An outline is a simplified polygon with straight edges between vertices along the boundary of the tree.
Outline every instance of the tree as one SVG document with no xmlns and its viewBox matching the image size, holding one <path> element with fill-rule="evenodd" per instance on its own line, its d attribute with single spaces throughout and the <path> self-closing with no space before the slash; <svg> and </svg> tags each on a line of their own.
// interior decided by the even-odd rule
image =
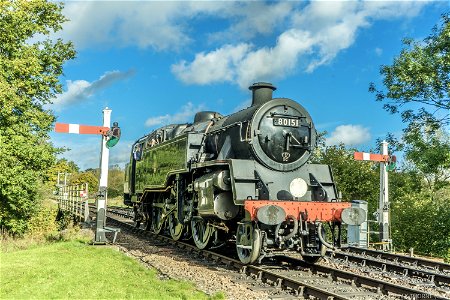
<svg viewBox="0 0 450 300">
<path fill-rule="evenodd" d="M 108 173 L 108 196 L 112 198 L 115 197 L 119 197 L 117 196 L 123 197 L 123 190 L 124 176 L 124 172 L 122 169 L 118 168 L 112 168 Z"/>
<path fill-rule="evenodd" d="M 42 0 L 0 0 L 0 156 L 0 225 L 14 234 L 22 234 L 26 229 L 28 221 L 39 205 L 38 187 L 47 170 L 54 164 L 56 150 L 49 141 L 48 133 L 51 129 L 55 119 L 53 113 L 45 109 L 44 105 L 50 103 L 57 93 L 62 91 L 58 77 L 62 74 L 64 61 L 74 58 L 75 52 L 72 43 L 64 43 L 61 39 L 51 40 L 49 35 L 60 30 L 65 17 L 61 14 L 63 5 Z"/>
<path fill-rule="evenodd" d="M 72 177 L 70 184 L 79 184 L 88 183 L 89 197 L 93 198 L 98 191 L 99 181 L 98 177 L 92 172 L 86 171 L 85 172 L 79 173 Z"/>
<path fill-rule="evenodd" d="M 418 124 L 412 122 L 408 127 L 403 137 L 404 141 L 404 148 L 406 160 L 411 162 L 411 168 L 424 178 L 431 193 L 433 193 L 446 186 L 450 186 L 450 139 L 448 133 L 439 128 L 435 129 L 431 127 Z"/>
<path fill-rule="evenodd" d="M 420 42 L 407 39 L 403 41 L 405 47 L 390 66 L 386 65 L 380 68 L 380 73 L 383 77 L 383 84 L 386 90 L 378 90 L 374 83 L 370 84 L 369 91 L 376 94 L 376 100 L 384 102 L 384 108 L 391 113 L 401 113 L 402 119 L 406 123 L 419 120 L 423 123 L 434 126 L 444 126 L 450 124 L 450 20 L 449 13 L 442 14 L 441 25 L 433 27 L 431 35 Z M 418 109 L 413 105 L 408 109 L 403 110 L 406 105 L 415 103 L 420 105 Z"/>
<path fill-rule="evenodd" d="M 404 123 L 408 124 L 404 130 L 403 139 L 399 142 L 389 134 L 387 138 L 396 150 L 404 150 L 404 168 L 390 177 L 390 189 L 392 224 L 392 233 L 394 245 L 398 250 L 406 250 L 411 247 L 422 253 L 436 255 L 450 259 L 450 181 L 450 141 L 446 129 L 450 123 L 450 20 L 449 13 L 442 15 L 441 23 L 433 28 L 431 35 L 422 41 L 404 40 L 405 47 L 390 66 L 382 66 L 379 71 L 383 77 L 384 90 L 378 90 L 374 83 L 370 84 L 369 91 L 376 94 L 376 100 L 384 102 L 384 109 L 392 113 L 400 113 Z"/>
<path fill-rule="evenodd" d="M 58 159 L 56 163 L 47 171 L 45 180 L 44 181 L 48 183 L 49 186 L 53 186 L 57 184 L 58 174 L 60 173 L 64 173 L 71 174 L 71 176 L 75 176 L 79 171 L 79 167 L 77 166 L 75 162 L 62 158 L 63 159 Z"/>
<path fill-rule="evenodd" d="M 338 146 L 324 146 L 315 148 L 320 152 L 315 154 L 316 159 L 312 162 L 324 164 L 331 166 L 333 174 L 338 190 L 342 193 L 342 197 L 344 201 L 359 200 L 364 200 L 369 202 L 369 207 L 370 213 L 374 212 L 378 206 L 379 180 L 379 172 L 376 165 L 371 162 L 355 161 L 353 155 L 356 149 L 347 149 L 343 143 Z"/>
<path fill-rule="evenodd" d="M 450 262 L 450 191 L 447 189 L 442 189 L 436 192 L 434 198 L 428 188 L 420 190 L 409 190 L 411 192 L 399 193 L 397 197 L 394 197 L 391 205 L 392 227 L 392 234 L 394 245 L 396 250 L 405 251 L 412 247 L 418 253 L 443 257 Z M 401 173 L 402 181 L 417 184 L 414 174 Z M 409 174 L 413 177 L 408 178 Z"/>
</svg>

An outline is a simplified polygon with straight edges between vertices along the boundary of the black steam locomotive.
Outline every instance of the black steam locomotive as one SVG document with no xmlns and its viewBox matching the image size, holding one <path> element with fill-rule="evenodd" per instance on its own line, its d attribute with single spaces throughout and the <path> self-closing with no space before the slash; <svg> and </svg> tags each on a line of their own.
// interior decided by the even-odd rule
<svg viewBox="0 0 450 300">
<path fill-rule="evenodd" d="M 136 224 L 159 234 L 167 233 L 175 240 L 192 238 L 197 248 L 217 247 L 227 242 L 235 241 L 238 256 L 243 263 L 252 263 L 279 250 L 289 249 L 300 252 L 305 260 L 313 263 L 324 254 L 326 247 L 340 246 L 341 223 L 356 225 L 364 222 L 365 212 L 339 200 L 330 167 L 326 165 L 310 164 L 308 160 L 316 144 L 316 130 L 309 114 L 298 102 L 285 98 L 272 98 L 272 93 L 276 88 L 268 83 L 257 83 L 250 86 L 253 96 L 251 107 L 227 116 L 209 111 L 197 112 L 193 124 L 175 124 L 162 127 L 141 138 L 134 143 L 129 163 L 126 168 L 124 191 L 124 202 L 134 207 Z M 333 241 L 326 242 L 324 223 L 329 223 Z"/>
</svg>

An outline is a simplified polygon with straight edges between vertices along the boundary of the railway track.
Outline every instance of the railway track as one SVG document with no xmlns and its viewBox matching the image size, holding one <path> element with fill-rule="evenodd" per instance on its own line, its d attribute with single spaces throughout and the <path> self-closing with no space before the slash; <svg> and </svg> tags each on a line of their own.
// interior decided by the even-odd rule
<svg viewBox="0 0 450 300">
<path fill-rule="evenodd" d="M 450 276 L 450 264 L 448 264 L 423 258 L 413 257 L 397 254 L 390 253 L 374 250 L 357 248 L 353 247 L 348 247 L 343 250 L 347 253 L 353 253 L 368 257 L 373 257 L 378 259 L 382 259 L 388 261 L 392 261 L 404 265 L 408 265 L 412 267 L 420 267 L 424 269 L 428 269 L 432 271 L 445 273 Z"/>
<path fill-rule="evenodd" d="M 223 264 L 239 272 L 241 281 L 252 281 L 265 284 L 277 289 L 284 289 L 296 297 L 313 297 L 319 299 L 385 299 L 389 298 L 412 299 L 447 299 L 447 298 L 434 295 L 415 289 L 391 283 L 359 274 L 321 265 L 310 265 L 298 258 L 289 256 L 279 255 L 270 258 L 267 263 L 259 265 L 244 265 L 237 259 L 213 251 L 201 250 L 192 245 L 182 242 L 177 242 L 168 237 L 153 234 L 144 230 L 135 228 L 131 220 L 133 213 L 116 208 L 108 209 L 108 220 L 126 231 L 143 236 L 151 236 L 152 240 L 170 244 L 215 261 L 219 264 Z"/>
<path fill-rule="evenodd" d="M 383 273 L 392 272 L 396 278 L 408 278 L 415 279 L 412 284 L 434 286 L 450 293 L 450 276 L 436 269 L 431 270 L 421 267 L 400 262 L 398 260 L 394 261 L 371 256 L 366 256 L 350 252 L 335 251 L 327 253 L 331 257 L 332 261 L 338 261 L 343 263 L 356 265 L 362 268 L 370 268 Z"/>
</svg>

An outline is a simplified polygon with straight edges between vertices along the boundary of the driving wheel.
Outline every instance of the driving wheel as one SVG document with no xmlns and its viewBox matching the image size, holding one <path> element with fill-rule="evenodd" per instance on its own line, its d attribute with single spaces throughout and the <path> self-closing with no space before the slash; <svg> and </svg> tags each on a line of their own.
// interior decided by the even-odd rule
<svg viewBox="0 0 450 300">
<path fill-rule="evenodd" d="M 261 230 L 254 228 L 253 223 L 249 222 L 243 222 L 238 225 L 236 236 L 236 247 L 238 256 L 241 262 L 245 264 L 252 264 L 257 260 L 260 255 L 262 243 Z"/>
</svg>

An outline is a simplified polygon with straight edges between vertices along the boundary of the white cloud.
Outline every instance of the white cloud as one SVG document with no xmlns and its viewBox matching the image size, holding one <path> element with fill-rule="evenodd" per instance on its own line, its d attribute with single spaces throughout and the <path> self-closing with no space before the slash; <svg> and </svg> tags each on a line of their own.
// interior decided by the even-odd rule
<svg viewBox="0 0 450 300">
<path fill-rule="evenodd" d="M 153 48 L 157 50 L 170 50 L 179 49 L 192 41 L 189 35 L 190 30 L 189 21 L 202 15 L 214 15 L 235 4 L 224 1 L 205 2 L 200 1 L 81 1 L 65 2 L 64 14 L 70 21 L 65 24 L 62 33 L 63 37 L 74 42 L 78 49 L 93 47 L 118 47 L 137 46 L 141 48 Z"/>
<path fill-rule="evenodd" d="M 221 48 L 206 54 L 202 52 L 197 54 L 193 62 L 189 64 L 184 60 L 177 64 L 171 66 L 171 68 L 173 73 L 177 75 L 183 82 L 191 84 L 206 84 L 214 82 L 234 81 L 235 77 L 235 71 L 239 64 L 241 64 L 243 58 L 250 49 L 250 45 L 244 44 L 240 44 L 236 46 L 226 45 Z"/>
<path fill-rule="evenodd" d="M 378 56 L 381 56 L 383 52 L 383 49 L 378 47 L 376 47 L 374 51 L 376 52 L 374 53 Z"/>
<path fill-rule="evenodd" d="M 89 82 L 85 80 L 74 80 L 76 81 L 68 80 L 66 81 L 67 85 L 67 90 L 61 94 L 58 94 L 52 105 L 49 105 L 49 108 L 56 109 L 54 110 L 59 111 L 69 105 L 83 101 L 90 97 L 100 90 L 104 89 L 108 86 L 117 81 L 125 79 L 133 75 L 135 73 L 132 71 L 123 72 L 117 71 L 108 71 L 103 74 L 100 78 L 92 82 Z"/>
<path fill-rule="evenodd" d="M 223 30 L 208 33 L 209 39 L 214 42 L 231 41 L 249 39 L 261 34 L 265 35 L 271 33 L 277 26 L 281 26 L 295 4 L 286 2 L 268 3 L 257 1 L 118 1 L 66 1 L 63 14 L 70 20 L 64 25 L 64 29 L 61 33 L 63 37 L 74 42 L 77 49 L 92 47 L 118 47 L 137 46 L 141 48 L 152 48 L 158 51 L 163 50 L 178 50 L 196 40 L 190 35 L 193 31 L 192 22 L 204 18 L 230 21 L 229 27 Z"/>
<path fill-rule="evenodd" d="M 285 1 L 281 2 L 271 3 L 260 1 L 249 1 L 245 2 L 233 2 L 222 9 L 218 17 L 232 20 L 230 27 L 220 32 L 215 32 L 210 34 L 210 41 L 216 42 L 225 40 L 240 41 L 247 41 L 259 35 L 267 35 L 273 32 L 275 28 L 283 26 L 295 3 Z M 271 17 L 267 17 L 269 13 Z"/>
<path fill-rule="evenodd" d="M 250 43 L 228 44 L 210 52 L 197 54 L 192 62 L 182 61 L 172 66 L 172 72 L 182 81 L 189 84 L 206 84 L 227 81 L 235 82 L 244 89 L 253 82 L 284 77 L 296 70 L 299 66 L 305 66 L 305 72 L 312 72 L 319 66 L 330 63 L 339 53 L 352 45 L 355 41 L 359 30 L 369 26 L 376 20 L 406 17 L 412 17 L 418 14 L 426 2 L 406 2 L 402 1 L 386 2 L 371 1 L 367 2 L 343 1 L 312 1 L 303 8 L 301 4 L 288 15 L 279 14 L 280 18 L 291 18 L 291 26 L 279 35 L 275 44 L 271 47 L 257 48 Z M 265 17 L 261 14 L 260 19 Z M 218 70 L 214 69 L 218 65 Z M 230 30 L 234 30 L 234 26 Z"/>
<path fill-rule="evenodd" d="M 205 84 L 228 81 L 237 82 L 242 88 L 246 88 L 253 82 L 283 77 L 295 68 L 299 55 L 308 51 L 312 44 L 313 40 L 308 33 L 297 29 L 292 29 L 281 34 L 278 39 L 275 47 L 271 48 L 266 47 L 253 51 L 251 45 L 242 43 L 236 46 L 226 45 L 221 48 L 208 53 L 203 53 L 197 54 L 193 62 L 189 64 L 185 60 L 172 66 L 172 72 L 182 81 L 189 84 Z"/>
<path fill-rule="evenodd" d="M 64 13 L 71 21 L 66 23 L 61 34 L 66 38 L 73 41 L 78 49 L 89 47 L 121 47 L 136 46 L 142 48 L 152 48 L 158 51 L 184 51 L 187 46 L 206 41 L 217 46 L 212 50 L 204 50 L 197 53 L 192 60 L 181 59 L 172 65 L 172 72 L 180 80 L 188 84 L 202 85 L 221 82 L 233 82 L 245 88 L 253 82 L 261 80 L 267 81 L 285 77 L 299 70 L 312 72 L 318 67 L 332 62 L 339 53 L 353 45 L 361 29 L 371 26 L 375 21 L 398 18 L 410 18 L 416 16 L 428 2 L 424 1 L 316 1 L 306 2 L 216 1 L 75 1 L 65 3 Z M 197 21 L 210 23 L 217 22 L 220 26 L 199 30 L 195 26 Z M 265 46 L 259 46 L 260 37 L 268 38 L 275 32 L 280 32 L 271 43 L 264 42 Z M 73 88 L 82 88 L 85 82 L 75 82 Z"/>
<path fill-rule="evenodd" d="M 98 168 L 100 163 L 100 154 L 101 136 L 96 136 L 76 135 L 72 134 L 70 135 L 52 137 L 53 142 L 56 147 L 64 147 L 70 150 L 58 155 L 58 157 L 62 157 L 75 162 L 82 171 L 89 168 Z M 118 165 L 123 168 L 125 164 L 129 161 L 131 148 L 133 141 L 121 139 L 117 145 L 110 149 L 109 165 Z"/>
<path fill-rule="evenodd" d="M 238 67 L 236 81 L 242 88 L 246 88 L 253 82 L 276 79 L 284 77 L 295 69 L 300 55 L 307 53 L 312 45 L 313 41 L 309 33 L 302 30 L 294 29 L 283 32 L 278 38 L 277 43 L 273 48 L 265 47 L 248 53 L 242 60 Z"/>
<path fill-rule="evenodd" d="M 371 139 L 371 135 L 368 128 L 366 128 L 360 125 L 354 125 L 348 124 L 350 125 L 343 125 L 337 126 L 333 132 L 331 133 L 330 137 L 326 138 L 326 145 L 337 145 L 342 143 L 348 146 L 357 145 L 367 142 Z"/>
<path fill-rule="evenodd" d="M 180 111 L 172 115 L 168 114 L 161 116 L 152 117 L 146 120 L 145 125 L 151 127 L 161 125 L 166 125 L 176 123 L 191 122 L 193 121 L 193 117 L 196 113 L 205 109 L 204 105 L 201 104 L 196 106 L 190 102 L 182 107 Z"/>
</svg>

